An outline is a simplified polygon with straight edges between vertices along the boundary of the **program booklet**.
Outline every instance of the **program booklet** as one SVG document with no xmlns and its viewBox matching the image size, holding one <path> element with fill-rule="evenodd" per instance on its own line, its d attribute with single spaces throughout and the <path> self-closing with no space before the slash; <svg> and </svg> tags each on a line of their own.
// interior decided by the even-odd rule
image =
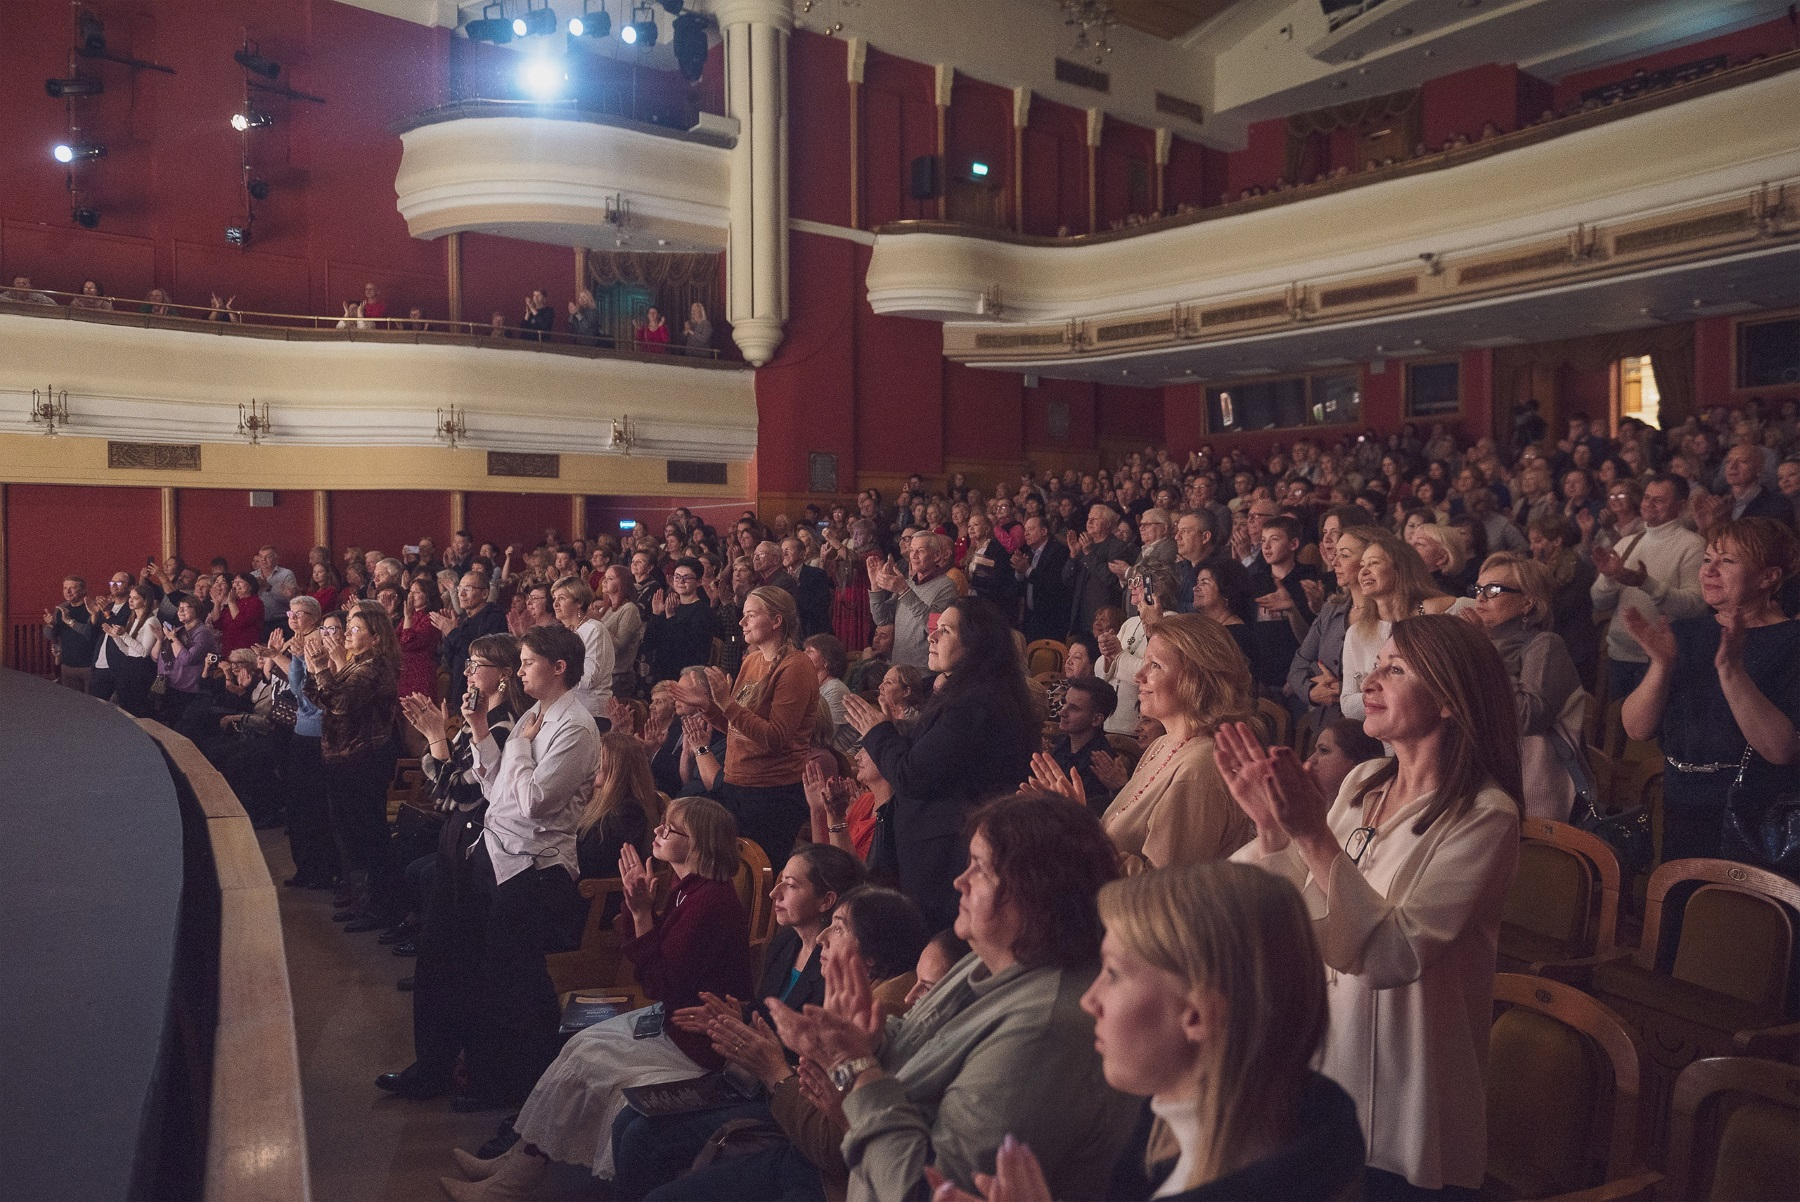
<svg viewBox="0 0 1800 1202">
<path fill-rule="evenodd" d="M 562 1012 L 559 1034 L 569 1035 L 628 1011 L 631 1000 L 628 995 L 599 992 L 574 991 L 569 997 Z"/>
</svg>

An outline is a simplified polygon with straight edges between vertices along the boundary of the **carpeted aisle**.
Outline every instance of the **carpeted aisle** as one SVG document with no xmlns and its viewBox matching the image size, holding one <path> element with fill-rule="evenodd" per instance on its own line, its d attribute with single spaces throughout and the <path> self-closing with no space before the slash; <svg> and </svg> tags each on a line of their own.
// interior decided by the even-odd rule
<svg viewBox="0 0 1800 1202">
<path fill-rule="evenodd" d="M 413 960 L 395 957 L 373 934 L 346 935 L 331 920 L 331 892 L 279 888 L 282 922 L 292 988 L 314 1198 L 324 1202 L 444 1202 L 437 1178 L 456 1174 L 448 1152 L 453 1145 L 472 1151 L 493 1134 L 504 1112 L 464 1115 L 451 1112 L 447 1098 L 421 1102 L 396 1099 L 374 1088 L 378 1073 L 403 1068 L 411 1062 L 411 999 L 394 988 L 396 981 L 412 972 Z M 537 1196 L 545 1200 L 600 1197 L 599 1185 L 578 1170 L 554 1173 Z M 293 873 L 284 830 L 262 831 L 261 844 L 272 876 L 278 883 Z"/>
</svg>

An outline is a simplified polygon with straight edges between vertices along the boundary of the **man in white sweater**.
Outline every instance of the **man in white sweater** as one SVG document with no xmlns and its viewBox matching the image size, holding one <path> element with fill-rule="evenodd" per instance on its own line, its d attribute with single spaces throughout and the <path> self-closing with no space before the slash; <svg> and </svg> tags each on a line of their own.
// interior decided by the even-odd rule
<svg viewBox="0 0 1800 1202">
<path fill-rule="evenodd" d="M 945 574 L 953 548 L 949 539 L 935 533 L 914 535 L 907 552 L 911 576 L 894 564 L 876 564 L 871 570 L 870 608 L 876 623 L 892 622 L 894 629 L 893 663 L 926 669 L 928 656 L 928 637 L 933 615 L 940 614 L 959 596 L 955 585 Z"/>
<path fill-rule="evenodd" d="M 1687 501 L 1688 481 L 1678 475 L 1649 476 L 1639 509 L 1646 528 L 1609 549 L 1597 548 L 1592 555 L 1599 574 L 1590 593 L 1596 612 L 1612 611 L 1607 637 L 1609 696 L 1618 701 L 1629 695 L 1646 674 L 1649 657 L 1626 627 L 1622 614 L 1627 606 L 1654 620 L 1658 614 L 1670 619 L 1697 616 L 1707 610 L 1699 588 L 1699 573 L 1705 547 L 1704 538 L 1675 521 Z"/>
</svg>

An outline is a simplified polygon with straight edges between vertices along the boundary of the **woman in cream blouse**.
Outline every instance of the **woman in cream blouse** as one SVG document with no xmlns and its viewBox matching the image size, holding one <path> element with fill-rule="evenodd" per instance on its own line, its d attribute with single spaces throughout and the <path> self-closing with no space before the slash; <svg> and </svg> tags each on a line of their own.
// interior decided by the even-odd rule
<svg viewBox="0 0 1800 1202">
<path fill-rule="evenodd" d="M 1367 1198 L 1374 1200 L 1483 1183 L 1486 1163 L 1485 1069 L 1500 918 L 1518 857 L 1521 774 L 1517 715 L 1504 664 L 1490 640 L 1466 621 L 1443 614 L 1397 620 L 1363 688 L 1366 733 L 1391 745 L 1395 755 L 1353 769 L 1333 802 L 1309 783 L 1290 748 L 1265 753 L 1246 726 L 1219 731 L 1218 769 L 1258 833 L 1233 859 L 1259 865 L 1303 888 L 1327 971 L 1330 1024 L 1320 1068 L 1354 1098 L 1368 1144 Z"/>
<path fill-rule="evenodd" d="M 1155 868 L 1225 858 L 1251 838 L 1254 829 L 1229 794 L 1214 762 L 1214 732 L 1222 723 L 1247 721 L 1255 710 L 1254 689 L 1247 661 L 1224 626 L 1200 614 L 1159 615 L 1151 608 L 1145 612 L 1148 635 L 1136 675 L 1139 713 L 1162 722 L 1165 734 L 1151 743 L 1103 816 L 1102 824 L 1120 852 L 1140 858 Z M 1086 803 L 1078 778 L 1058 772 L 1046 755 L 1034 760 L 1034 784 Z"/>
</svg>

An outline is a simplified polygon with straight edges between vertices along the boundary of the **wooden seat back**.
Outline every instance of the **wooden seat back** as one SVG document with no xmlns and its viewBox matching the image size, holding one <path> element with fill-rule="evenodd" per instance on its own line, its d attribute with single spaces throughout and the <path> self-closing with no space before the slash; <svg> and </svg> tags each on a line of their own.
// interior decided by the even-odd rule
<svg viewBox="0 0 1800 1202">
<path fill-rule="evenodd" d="M 1671 1100 L 1668 1173 L 1658 1198 L 1758 1202 L 1794 1198 L 1800 1178 L 1800 1067 L 1759 1058 L 1715 1057 L 1693 1061 L 1677 1077 Z"/>
<path fill-rule="evenodd" d="M 1570 825 L 1541 818 L 1527 818 L 1521 826 L 1521 859 L 1503 914 L 1502 948 L 1504 953 L 1506 924 L 1578 946 L 1580 957 L 1608 953 L 1615 947 L 1622 872 L 1616 853 L 1603 839 Z"/>
<path fill-rule="evenodd" d="M 1257 711 L 1265 726 L 1265 733 L 1271 746 L 1278 745 L 1292 746 L 1292 717 L 1286 707 L 1268 697 L 1258 697 L 1257 702 Z"/>
<path fill-rule="evenodd" d="M 1679 964 L 1683 980 L 1710 989 L 1709 978 L 1734 988 L 1714 990 L 1739 998 L 1746 980 L 1739 971 L 1726 966 L 1723 977 L 1715 976 L 1714 962 L 1745 958 L 1750 951 L 1741 942 L 1744 932 L 1732 927 L 1768 907 L 1767 916 L 1754 927 L 1760 934 L 1755 954 L 1773 957 L 1772 962 L 1757 966 L 1757 975 L 1786 984 L 1792 965 L 1795 914 L 1800 914 L 1800 884 L 1775 873 L 1734 861 L 1696 858 L 1666 862 L 1651 874 L 1647 891 L 1644 933 L 1635 956 L 1636 966 L 1647 972 L 1675 975 Z M 1670 894 L 1687 894 L 1683 886 L 1694 883 L 1719 887 L 1716 891 L 1693 890 L 1681 912 L 1681 935 L 1672 948 L 1665 948 L 1667 928 L 1676 917 Z M 1740 900 L 1721 897 L 1719 893 L 1734 893 L 1760 904 L 1752 909 Z M 1703 899 L 1692 926 L 1686 919 L 1695 899 Z M 1768 932 L 1785 931 L 1786 943 L 1778 948 L 1779 939 Z M 1727 941 L 1723 949 L 1715 946 L 1721 937 Z"/>
<path fill-rule="evenodd" d="M 752 840 L 740 836 L 738 840 L 739 868 L 733 882 L 749 919 L 750 943 L 753 963 L 757 962 L 763 948 L 772 936 L 774 923 L 771 893 L 774 875 L 770 861 L 761 846 Z"/>
<path fill-rule="evenodd" d="M 1041 639 L 1029 643 L 1025 649 L 1026 669 L 1029 676 L 1044 672 L 1061 673 L 1067 647 L 1065 643 L 1049 639 Z"/>
</svg>

